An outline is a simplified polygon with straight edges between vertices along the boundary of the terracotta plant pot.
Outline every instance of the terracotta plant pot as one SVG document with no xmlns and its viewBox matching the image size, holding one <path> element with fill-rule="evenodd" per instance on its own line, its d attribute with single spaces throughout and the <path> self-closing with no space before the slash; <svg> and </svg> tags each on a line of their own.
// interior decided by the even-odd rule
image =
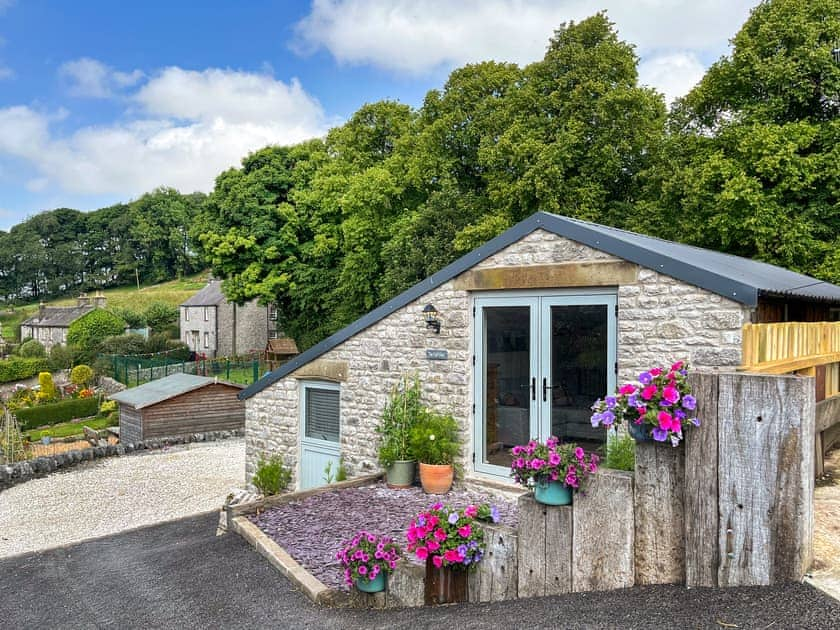
<svg viewBox="0 0 840 630">
<path fill-rule="evenodd" d="M 454 467 L 451 465 L 439 465 L 427 464 L 419 462 L 420 479 L 423 490 L 429 494 L 444 494 L 449 491 L 452 485 L 454 477 Z"/>
</svg>

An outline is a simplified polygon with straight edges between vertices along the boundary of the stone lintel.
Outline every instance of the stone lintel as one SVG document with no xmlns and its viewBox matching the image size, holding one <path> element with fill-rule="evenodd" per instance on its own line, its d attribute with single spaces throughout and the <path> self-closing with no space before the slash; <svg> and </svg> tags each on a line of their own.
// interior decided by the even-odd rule
<svg viewBox="0 0 840 630">
<path fill-rule="evenodd" d="M 637 282 L 638 265 L 623 261 L 586 261 L 539 265 L 477 269 L 466 271 L 454 280 L 454 289 L 471 291 L 486 290 L 604 286 L 617 286 Z"/>
<path fill-rule="evenodd" d="M 348 377 L 349 370 L 347 361 L 341 361 L 321 359 L 316 359 L 302 366 L 291 374 L 295 379 L 307 379 L 311 378 L 331 381 L 336 382 L 346 382 Z"/>
</svg>

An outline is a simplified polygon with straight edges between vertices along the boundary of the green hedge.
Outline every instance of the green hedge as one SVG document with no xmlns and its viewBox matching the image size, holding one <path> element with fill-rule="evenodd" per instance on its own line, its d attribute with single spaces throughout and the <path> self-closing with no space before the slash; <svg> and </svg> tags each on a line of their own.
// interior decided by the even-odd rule
<svg viewBox="0 0 840 630">
<path fill-rule="evenodd" d="M 40 372 L 46 371 L 50 371 L 50 367 L 48 359 L 44 358 L 13 358 L 5 360 L 0 360 L 0 383 L 11 382 L 26 379 L 36 375 Z"/>
<path fill-rule="evenodd" d="M 94 416 L 98 413 L 98 397 L 69 399 L 54 403 L 19 409 L 15 413 L 21 426 L 21 430 L 27 430 L 45 425 L 51 425 L 79 418 Z"/>
</svg>

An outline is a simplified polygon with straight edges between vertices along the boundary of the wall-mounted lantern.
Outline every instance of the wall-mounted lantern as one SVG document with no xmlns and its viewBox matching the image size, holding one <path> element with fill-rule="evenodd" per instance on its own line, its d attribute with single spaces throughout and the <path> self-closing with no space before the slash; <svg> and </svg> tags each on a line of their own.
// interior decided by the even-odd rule
<svg viewBox="0 0 840 630">
<path fill-rule="evenodd" d="M 432 304 L 428 304 L 422 309 L 427 328 L 433 329 L 436 334 L 440 333 L 441 324 L 438 318 L 438 312 Z"/>
</svg>

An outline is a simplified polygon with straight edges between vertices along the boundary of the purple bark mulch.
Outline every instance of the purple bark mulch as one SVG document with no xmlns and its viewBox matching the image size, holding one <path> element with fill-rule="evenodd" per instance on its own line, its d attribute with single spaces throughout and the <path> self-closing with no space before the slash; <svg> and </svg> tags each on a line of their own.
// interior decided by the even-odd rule
<svg viewBox="0 0 840 630">
<path fill-rule="evenodd" d="M 498 507 L 501 517 L 500 524 L 515 528 L 518 524 L 518 509 L 515 501 L 497 496 L 460 489 L 451 491 L 445 495 L 428 495 L 419 486 L 401 490 L 389 489 L 383 482 L 375 485 L 326 492 L 267 509 L 258 516 L 250 514 L 249 520 L 287 551 L 294 559 L 327 586 L 347 590 L 343 580 L 343 570 L 335 555 L 360 529 L 392 537 L 400 545 L 405 545 L 405 532 L 413 516 L 438 501 L 453 508 L 461 509 L 469 504 L 489 503 Z"/>
</svg>

